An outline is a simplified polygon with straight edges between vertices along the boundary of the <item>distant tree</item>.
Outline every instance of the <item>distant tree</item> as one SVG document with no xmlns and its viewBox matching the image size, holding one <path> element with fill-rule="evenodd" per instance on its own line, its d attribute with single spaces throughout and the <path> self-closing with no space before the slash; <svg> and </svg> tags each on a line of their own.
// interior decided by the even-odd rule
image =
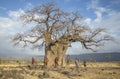
<svg viewBox="0 0 120 79">
<path fill-rule="evenodd" d="M 2 62 L 1 57 L 0 59 L 0 65 Z"/>
<path fill-rule="evenodd" d="M 92 57 L 88 57 L 86 60 L 90 62 L 94 60 L 93 59 Z"/>
<path fill-rule="evenodd" d="M 95 59 L 91 57 L 87 57 L 87 59 L 86 60 L 90 62 L 96 62 L 96 60 Z"/>
<path fill-rule="evenodd" d="M 107 61 L 110 61 L 111 57 L 110 55 L 106 55 L 105 58 Z"/>
<path fill-rule="evenodd" d="M 95 51 L 96 50 L 92 48 L 94 47 L 98 47 L 103 45 L 105 41 L 108 41 L 112 39 L 110 36 L 105 34 L 105 29 L 101 28 L 92 29 L 89 27 L 82 24 L 81 25 L 81 21 L 83 18 L 78 12 L 74 12 L 70 13 L 63 11 L 54 4 L 52 3 L 48 3 L 46 4 L 42 4 L 27 11 L 21 15 L 20 19 L 22 19 L 24 24 L 24 26 L 32 26 L 32 28 L 23 33 L 17 33 L 12 40 L 14 40 L 13 41 L 15 45 L 22 44 L 24 48 L 25 47 L 28 46 L 32 46 L 33 50 L 35 48 L 39 48 L 44 47 L 45 51 L 45 59 L 47 58 L 49 59 L 49 63 L 48 66 L 53 66 L 54 64 L 54 60 L 58 55 L 59 59 L 59 65 L 61 65 L 62 66 L 64 62 L 64 57 L 67 50 L 67 49 L 71 43 L 76 42 L 81 42 L 81 44 L 84 48 L 89 49 L 93 51 Z"/>
</svg>

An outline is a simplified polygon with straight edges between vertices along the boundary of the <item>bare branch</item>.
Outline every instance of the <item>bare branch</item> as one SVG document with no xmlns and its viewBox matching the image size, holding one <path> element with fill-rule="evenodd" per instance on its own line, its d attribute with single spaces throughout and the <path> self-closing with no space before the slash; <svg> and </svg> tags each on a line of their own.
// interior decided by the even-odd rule
<svg viewBox="0 0 120 79">
<path fill-rule="evenodd" d="M 25 26 L 33 26 L 30 29 L 23 33 L 17 33 L 17 34 L 13 39 L 13 40 L 15 43 L 15 45 L 22 43 L 24 47 L 28 46 L 29 44 L 33 46 L 33 48 L 35 48 L 45 46 L 42 44 L 45 44 L 46 47 L 44 48 L 46 49 L 51 46 L 57 44 L 55 43 L 62 44 L 63 46 L 65 45 L 67 46 L 73 42 L 81 42 L 84 48 L 89 49 L 93 51 L 94 51 L 93 46 L 98 47 L 103 45 L 102 43 L 106 41 L 111 41 L 113 38 L 108 35 L 108 36 L 104 33 L 106 32 L 105 29 L 102 28 L 92 29 L 89 27 L 82 24 L 81 21 L 83 17 L 77 12 L 73 12 L 71 13 L 63 11 L 56 6 L 56 5 L 52 3 L 47 3 L 49 4 L 43 4 L 34 8 L 33 8 L 21 15 L 20 20 L 21 18 Z M 44 39 L 44 43 L 41 44 L 39 44 L 39 41 L 42 39 Z"/>
</svg>

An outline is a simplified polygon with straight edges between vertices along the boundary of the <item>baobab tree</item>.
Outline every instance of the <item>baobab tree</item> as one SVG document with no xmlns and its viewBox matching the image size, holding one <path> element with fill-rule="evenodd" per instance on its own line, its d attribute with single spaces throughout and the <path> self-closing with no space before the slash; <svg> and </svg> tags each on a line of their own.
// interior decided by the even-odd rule
<svg viewBox="0 0 120 79">
<path fill-rule="evenodd" d="M 62 66 L 64 62 L 64 57 L 66 52 L 68 48 L 71 43 L 76 42 L 80 42 L 83 47 L 87 49 L 89 49 L 93 51 L 96 50 L 92 48 L 103 46 L 104 42 L 107 41 L 111 40 L 112 38 L 104 33 L 106 32 L 105 29 L 101 28 L 92 29 L 89 27 L 82 24 L 81 25 L 81 20 L 84 18 L 77 12 L 67 12 L 63 11 L 54 4 L 52 3 L 48 3 L 46 4 L 42 4 L 29 10 L 22 14 L 21 13 L 20 19 L 22 19 L 24 26 L 30 27 L 29 26 L 29 25 L 33 27 L 32 28 L 23 33 L 17 33 L 12 40 L 14 40 L 13 41 L 15 45 L 21 44 L 25 47 L 28 46 L 32 46 L 32 48 L 39 48 L 44 47 L 45 51 L 45 55 L 44 59 L 48 58 L 49 60 L 48 66 L 53 66 L 55 57 L 59 57 L 59 65 L 61 65 Z"/>
</svg>

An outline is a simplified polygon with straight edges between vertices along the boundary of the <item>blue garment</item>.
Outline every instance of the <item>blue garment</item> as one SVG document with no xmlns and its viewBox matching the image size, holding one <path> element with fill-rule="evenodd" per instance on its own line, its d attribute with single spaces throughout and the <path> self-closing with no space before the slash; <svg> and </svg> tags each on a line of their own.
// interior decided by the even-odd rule
<svg viewBox="0 0 120 79">
<path fill-rule="evenodd" d="M 78 59 L 76 59 L 75 62 L 76 67 L 78 67 Z"/>
</svg>

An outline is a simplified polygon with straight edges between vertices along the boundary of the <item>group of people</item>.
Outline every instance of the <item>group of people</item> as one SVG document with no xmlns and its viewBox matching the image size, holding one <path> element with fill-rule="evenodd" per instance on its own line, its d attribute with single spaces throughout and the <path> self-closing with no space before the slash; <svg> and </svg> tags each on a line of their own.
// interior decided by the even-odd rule
<svg viewBox="0 0 120 79">
<path fill-rule="evenodd" d="M 58 65 L 59 57 L 56 57 L 54 61 L 55 65 L 56 68 L 59 64 Z M 46 66 L 48 65 L 49 61 L 48 57 L 47 59 L 46 57 L 44 62 Z M 35 60 L 32 56 L 31 64 L 34 65 L 35 61 Z"/>
<path fill-rule="evenodd" d="M 59 64 L 58 65 L 59 60 L 59 57 L 58 56 L 54 59 L 55 66 L 56 68 Z M 47 59 L 46 57 L 44 62 L 46 66 L 48 65 L 49 61 L 48 57 Z"/>
<path fill-rule="evenodd" d="M 80 59 L 76 58 L 75 63 L 75 64 L 78 69 L 79 65 L 79 60 Z M 84 59 L 83 63 L 83 66 L 86 67 L 87 65 L 86 66 L 86 61 Z"/>
<path fill-rule="evenodd" d="M 58 56 L 54 59 L 55 67 L 57 67 L 59 65 L 58 61 L 59 63 L 59 57 Z M 71 61 L 71 58 L 69 54 L 66 58 L 66 62 L 68 66 L 69 65 Z M 79 66 L 79 60 L 76 56 L 75 63 L 76 68 L 80 67 Z M 49 62 L 49 59 L 46 57 L 44 62 L 47 67 Z M 31 63 L 33 66 L 35 61 L 33 57 L 32 56 L 32 61 Z M 84 67 L 88 66 L 86 65 L 86 61 L 83 62 Z"/>
<path fill-rule="evenodd" d="M 71 58 L 69 54 L 66 58 L 67 65 L 69 65 L 71 61 Z M 76 68 L 80 67 L 79 66 L 79 60 L 76 56 L 75 63 Z M 83 66 L 86 67 L 87 65 L 86 66 L 86 61 L 84 59 L 83 64 Z"/>
</svg>

